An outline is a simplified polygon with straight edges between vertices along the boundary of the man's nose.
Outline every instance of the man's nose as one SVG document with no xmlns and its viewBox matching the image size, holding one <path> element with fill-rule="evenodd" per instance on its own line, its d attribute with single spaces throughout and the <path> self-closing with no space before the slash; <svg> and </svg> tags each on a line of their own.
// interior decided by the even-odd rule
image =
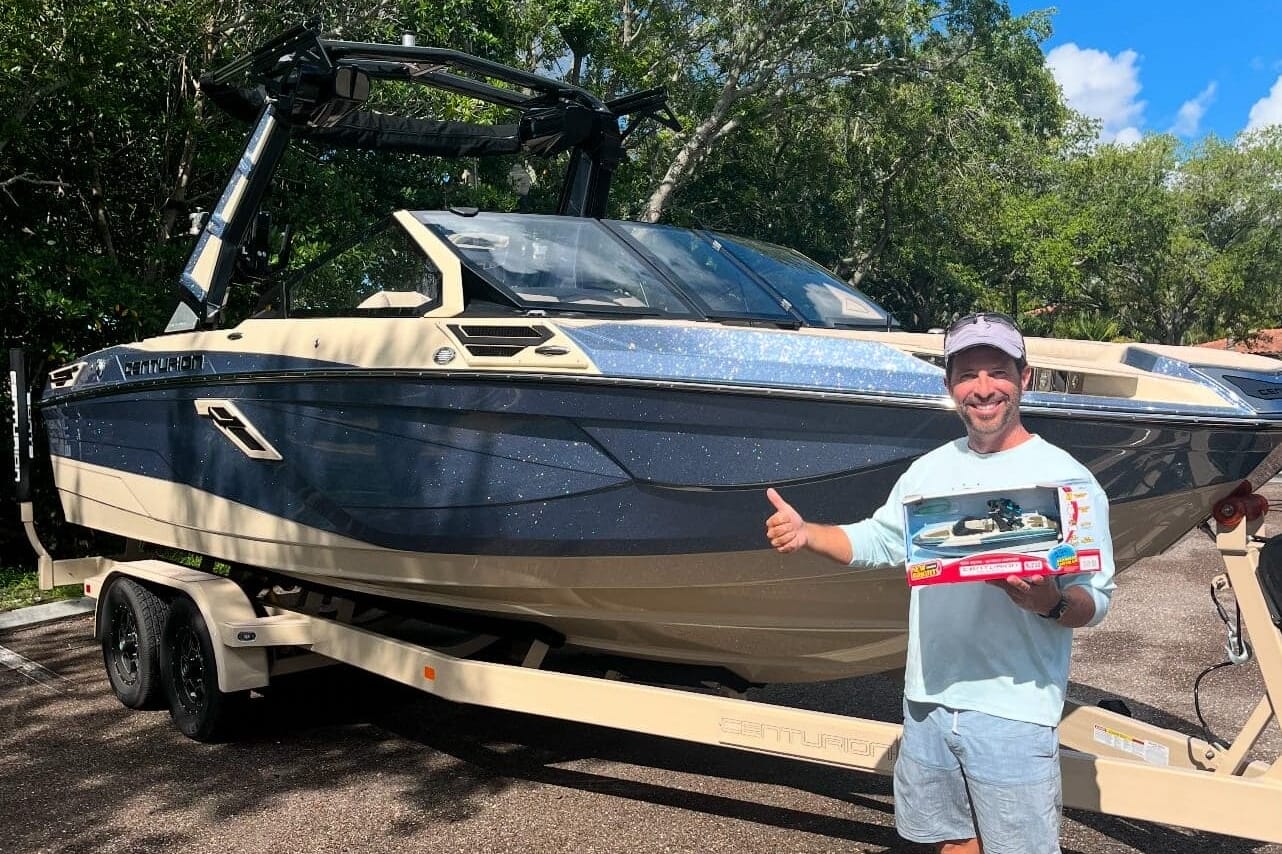
<svg viewBox="0 0 1282 854">
<path fill-rule="evenodd" d="M 975 390 L 978 395 L 983 396 L 987 396 L 995 390 L 994 384 L 989 374 L 985 371 L 981 371 L 977 374 L 975 382 L 976 386 Z"/>
</svg>

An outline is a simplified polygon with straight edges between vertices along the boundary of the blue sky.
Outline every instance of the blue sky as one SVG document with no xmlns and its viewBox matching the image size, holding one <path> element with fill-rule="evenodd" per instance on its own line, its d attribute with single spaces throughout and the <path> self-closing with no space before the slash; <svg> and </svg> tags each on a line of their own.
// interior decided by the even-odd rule
<svg viewBox="0 0 1282 854">
<path fill-rule="evenodd" d="M 1230 139 L 1242 131 L 1268 124 L 1282 124 L 1282 0 L 1110 0 L 1062 0 L 1057 4 L 1010 0 L 1013 14 L 1055 7 L 1052 36 L 1043 44 L 1049 65 L 1071 106 L 1104 122 L 1101 140 L 1129 143 L 1143 134 L 1171 132 L 1190 142 L 1211 133 Z"/>
</svg>

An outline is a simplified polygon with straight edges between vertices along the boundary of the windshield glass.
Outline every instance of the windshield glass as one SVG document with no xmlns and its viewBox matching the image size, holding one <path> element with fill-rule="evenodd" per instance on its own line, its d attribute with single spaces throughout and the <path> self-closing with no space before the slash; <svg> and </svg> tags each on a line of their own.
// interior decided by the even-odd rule
<svg viewBox="0 0 1282 854">
<path fill-rule="evenodd" d="M 481 214 L 465 216 L 447 212 L 417 212 L 416 217 L 455 249 L 467 266 L 505 292 L 514 302 L 527 309 L 612 312 L 689 316 L 692 312 L 683 299 L 648 264 L 596 220 L 523 214 Z"/>
<path fill-rule="evenodd" d="M 763 288 L 722 251 L 718 244 L 688 229 L 626 221 L 611 221 L 611 225 L 620 229 L 644 248 L 683 285 L 702 302 L 709 315 L 716 317 L 763 317 L 775 320 L 796 322 L 795 318 L 781 306 L 779 299 Z"/>
<path fill-rule="evenodd" d="M 401 226 L 389 218 L 376 225 L 364 238 L 336 248 L 291 276 L 284 289 L 286 310 L 283 316 L 330 317 L 384 315 L 421 315 L 439 305 L 441 300 L 441 274 Z M 263 316 L 280 315 L 273 310 Z"/>
<path fill-rule="evenodd" d="M 883 309 L 854 287 L 838 279 L 819 265 L 797 252 L 772 244 L 717 233 L 710 235 L 715 246 L 726 249 L 790 302 L 793 308 L 804 316 L 809 323 L 828 326 L 860 326 L 886 328 L 892 324 L 890 317 Z"/>
</svg>

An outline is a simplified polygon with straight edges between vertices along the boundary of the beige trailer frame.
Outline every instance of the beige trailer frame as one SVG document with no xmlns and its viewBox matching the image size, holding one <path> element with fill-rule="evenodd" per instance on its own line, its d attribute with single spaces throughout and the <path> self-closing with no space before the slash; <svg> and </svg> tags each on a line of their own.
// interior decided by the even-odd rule
<svg viewBox="0 0 1282 854">
<path fill-rule="evenodd" d="M 86 559 L 56 562 L 41 554 L 41 583 L 84 583 L 85 594 L 96 597 L 115 576 L 126 576 L 187 595 L 197 604 L 214 636 L 219 688 L 227 692 L 267 686 L 273 674 L 305 665 L 310 656 L 273 663 L 268 647 L 294 647 L 369 671 L 450 700 L 883 774 L 892 774 L 902 727 L 897 724 L 783 707 L 734 698 L 541 670 L 546 646 L 535 640 L 522 666 L 478 661 L 384 636 L 346 623 L 273 607 L 260 617 L 243 591 L 230 579 L 156 560 Z M 1213 582 L 1222 589 L 1232 587 L 1266 691 L 1228 749 L 1099 708 L 1069 704 L 1060 729 L 1064 805 L 1096 812 L 1282 844 L 1282 762 L 1249 761 L 1247 755 L 1268 728 L 1282 702 L 1282 634 L 1273 623 L 1256 573 L 1261 545 L 1252 538 L 1262 522 L 1256 518 L 1231 527 L 1217 524 L 1217 543 L 1227 571 Z"/>
</svg>

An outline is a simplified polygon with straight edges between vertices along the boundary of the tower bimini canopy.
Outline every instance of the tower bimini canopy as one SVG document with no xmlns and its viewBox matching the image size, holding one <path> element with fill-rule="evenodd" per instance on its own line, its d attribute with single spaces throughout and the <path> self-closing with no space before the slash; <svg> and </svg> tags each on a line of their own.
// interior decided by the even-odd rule
<svg viewBox="0 0 1282 854">
<path fill-rule="evenodd" d="M 166 329 L 167 333 L 217 325 L 226 300 L 228 284 L 253 234 L 258 207 L 291 136 L 324 145 L 448 157 L 476 157 L 521 154 L 543 157 L 572 152 L 556 212 L 563 215 L 604 217 L 612 175 L 622 156 L 623 142 L 642 121 L 650 117 L 675 130 L 681 129 L 661 89 L 646 90 L 606 102 L 581 88 L 454 50 L 418 46 L 338 41 L 320 38 L 317 23 L 298 26 L 202 78 L 201 89 L 228 114 L 255 123 L 243 155 L 203 229 L 183 273 L 178 306 Z M 442 121 L 365 110 L 373 80 L 423 84 L 515 110 L 520 115 L 514 123 L 493 125 Z"/>
</svg>

